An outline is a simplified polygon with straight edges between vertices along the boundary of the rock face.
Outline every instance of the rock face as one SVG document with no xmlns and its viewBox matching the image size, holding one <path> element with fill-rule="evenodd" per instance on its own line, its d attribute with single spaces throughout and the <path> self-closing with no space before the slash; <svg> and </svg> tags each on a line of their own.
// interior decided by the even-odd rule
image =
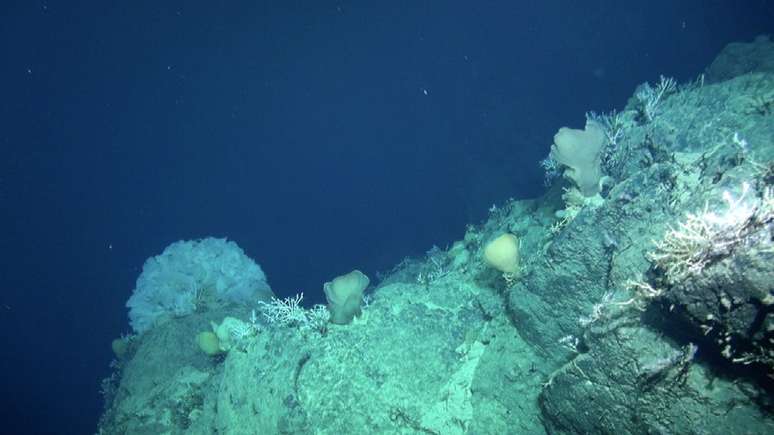
<svg viewBox="0 0 774 435">
<path fill-rule="evenodd" d="M 104 385 L 108 405 L 100 423 L 100 433 L 273 434 L 335 433 L 478 434 L 683 434 L 774 433 L 774 221 L 774 44 L 760 38 L 751 44 L 730 44 L 707 71 L 707 80 L 671 87 L 666 83 L 641 88 L 624 111 L 598 118 L 609 134 L 600 164 L 606 178 L 599 197 L 587 198 L 568 189 L 571 183 L 560 181 L 537 200 L 512 201 L 492 211 L 487 223 L 472 227 L 447 251 L 432 249 L 424 258 L 404 260 L 367 292 L 361 315 L 348 325 L 325 324 L 320 307 L 307 310 L 278 302 L 250 308 L 198 312 L 171 320 L 131 340 L 113 375 Z M 482 253 L 488 242 L 508 232 L 519 238 L 519 275 L 505 275 L 486 265 Z M 227 353 L 209 357 L 198 348 L 196 336 L 227 316 L 241 319 L 246 327 L 233 330 L 233 345 Z"/>
<path fill-rule="evenodd" d="M 754 72 L 763 72 L 770 73 L 774 72 L 774 56 L 771 55 L 774 50 L 774 45 L 769 36 L 759 36 L 751 43 L 738 42 L 729 44 L 712 63 L 706 70 L 707 79 L 713 82 L 719 82 Z"/>
</svg>

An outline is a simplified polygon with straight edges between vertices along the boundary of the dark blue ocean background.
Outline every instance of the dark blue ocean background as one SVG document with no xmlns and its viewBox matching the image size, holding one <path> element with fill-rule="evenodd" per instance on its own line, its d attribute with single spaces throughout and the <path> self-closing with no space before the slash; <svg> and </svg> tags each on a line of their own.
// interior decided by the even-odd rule
<svg viewBox="0 0 774 435">
<path fill-rule="evenodd" d="M 434 245 L 442 247 L 463 236 L 465 225 L 483 220 L 492 204 L 540 195 L 544 188 L 539 161 L 547 155 L 554 132 L 561 126 L 583 127 L 585 111 L 621 109 L 638 84 L 667 74 L 684 83 L 698 76 L 725 44 L 774 31 L 774 2 L 762 0 L 550 1 L 30 1 L 0 2 L 0 328 L 3 433 L 93 434 L 101 409 L 100 380 L 110 374 L 111 340 L 129 331 L 125 305 L 145 260 L 174 241 L 212 236 L 234 239 L 264 270 L 275 293 L 282 296 L 303 292 L 308 303 L 325 301 L 321 283 L 357 267 L 373 277 L 408 256 L 420 256 Z"/>
</svg>

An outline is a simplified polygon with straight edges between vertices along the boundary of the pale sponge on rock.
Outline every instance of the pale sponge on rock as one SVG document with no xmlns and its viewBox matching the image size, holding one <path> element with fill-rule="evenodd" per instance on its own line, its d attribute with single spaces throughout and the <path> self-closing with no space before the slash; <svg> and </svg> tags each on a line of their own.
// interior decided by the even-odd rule
<svg viewBox="0 0 774 435">
<path fill-rule="evenodd" d="M 360 314 L 361 310 L 361 303 L 364 291 L 370 283 L 369 278 L 364 274 L 358 270 L 353 270 L 352 272 L 335 278 L 330 282 L 324 283 L 324 290 L 328 304 L 328 309 L 330 312 L 330 322 L 337 324 L 349 324 L 355 316 Z"/>
<path fill-rule="evenodd" d="M 130 323 L 135 332 L 142 333 L 169 318 L 190 314 L 198 309 L 231 303 L 248 304 L 270 298 L 273 294 L 263 271 L 235 242 L 224 239 L 206 238 L 201 240 L 179 241 L 171 244 L 159 255 L 149 258 L 145 263 L 136 283 L 136 288 L 126 304 L 129 309 Z"/>
<path fill-rule="evenodd" d="M 554 137 L 554 143 L 551 148 L 550 156 L 557 162 L 567 167 L 563 175 L 573 181 L 584 197 L 591 197 L 600 192 L 600 181 L 602 177 L 601 164 L 601 154 L 603 147 L 606 143 L 606 138 L 603 128 L 596 122 L 588 120 L 584 130 L 561 127 Z"/>
<path fill-rule="evenodd" d="M 512 275 L 518 275 L 520 259 L 518 238 L 514 234 L 506 233 L 498 237 L 487 244 L 484 250 L 484 258 L 487 264 L 505 274 Z"/>
</svg>

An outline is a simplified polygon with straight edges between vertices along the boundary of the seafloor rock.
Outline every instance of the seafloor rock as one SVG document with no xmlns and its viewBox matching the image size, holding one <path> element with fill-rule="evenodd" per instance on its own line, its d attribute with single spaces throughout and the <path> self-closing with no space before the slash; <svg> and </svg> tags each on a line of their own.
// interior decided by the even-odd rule
<svg viewBox="0 0 774 435">
<path fill-rule="evenodd" d="M 750 44 L 730 44 L 709 68 L 707 80 L 670 88 L 642 114 L 642 93 L 616 119 L 618 134 L 600 157 L 605 176 L 599 197 L 587 198 L 573 193 L 569 182 L 555 184 L 541 199 L 509 202 L 493 210 L 487 223 L 469 227 L 464 237 L 448 250 L 432 249 L 425 258 L 403 261 L 368 293 L 362 315 L 348 325 L 326 325 L 312 320 L 325 311 L 302 310 L 283 318 L 263 305 L 251 310 L 205 311 L 174 319 L 129 340 L 128 350 L 116 366 L 116 375 L 104 383 L 108 404 L 100 425 L 100 433 L 273 434 L 331 433 L 480 434 L 687 434 L 774 434 L 772 365 L 774 277 L 773 223 L 765 218 L 774 183 L 774 44 L 761 38 Z M 712 243 L 718 230 L 738 230 L 733 243 L 712 246 L 697 254 L 688 249 L 666 250 L 689 213 L 703 222 L 737 213 L 701 235 Z M 518 273 L 501 274 L 486 266 L 481 254 L 487 242 L 507 231 L 518 237 L 521 260 Z M 211 357 L 200 351 L 194 337 L 228 316 L 240 319 L 229 352 Z M 737 217 L 755 204 L 761 212 L 746 220 Z"/>
</svg>

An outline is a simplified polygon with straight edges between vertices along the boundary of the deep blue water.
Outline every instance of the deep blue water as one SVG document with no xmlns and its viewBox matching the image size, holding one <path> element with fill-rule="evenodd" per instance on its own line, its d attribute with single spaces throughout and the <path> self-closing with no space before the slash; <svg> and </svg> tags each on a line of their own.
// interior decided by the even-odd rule
<svg viewBox="0 0 774 435">
<path fill-rule="evenodd" d="M 5 1 L 0 4 L 0 188 L 1 255 L 0 336 L 4 433 L 91 433 L 101 410 L 98 380 L 109 374 L 110 340 L 129 330 L 124 305 L 145 260 L 176 240 L 215 236 L 233 239 L 262 266 L 277 295 L 305 292 L 308 302 L 323 302 L 322 282 L 357 267 L 372 276 L 402 260 L 463 237 L 465 225 L 484 219 L 491 204 L 543 193 L 541 161 L 559 126 L 582 127 L 585 111 L 621 109 L 637 84 L 666 75 L 685 82 L 698 76 L 725 44 L 773 31 L 774 3 L 765 0 L 619 1 L 273 1 Z"/>
</svg>

